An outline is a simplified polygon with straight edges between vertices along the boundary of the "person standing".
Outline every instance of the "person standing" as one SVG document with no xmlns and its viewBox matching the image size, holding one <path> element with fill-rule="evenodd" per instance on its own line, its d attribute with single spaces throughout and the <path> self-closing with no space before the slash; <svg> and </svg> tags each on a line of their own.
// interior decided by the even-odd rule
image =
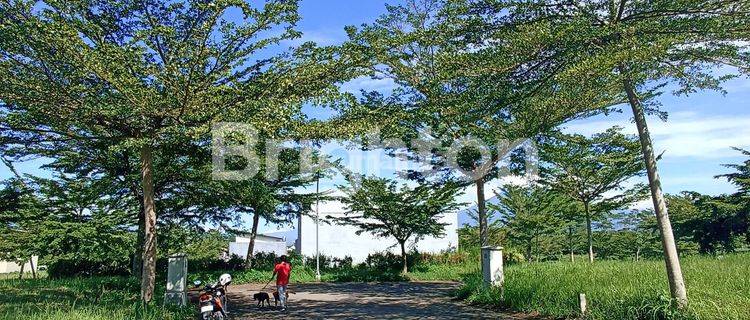
<svg viewBox="0 0 750 320">
<path fill-rule="evenodd" d="M 275 277 L 276 281 L 277 292 L 281 303 L 281 310 L 286 311 L 287 286 L 288 286 L 290 274 L 292 269 L 291 264 L 287 260 L 287 256 L 283 254 L 280 258 L 278 263 L 274 267 L 272 279 Z"/>
</svg>

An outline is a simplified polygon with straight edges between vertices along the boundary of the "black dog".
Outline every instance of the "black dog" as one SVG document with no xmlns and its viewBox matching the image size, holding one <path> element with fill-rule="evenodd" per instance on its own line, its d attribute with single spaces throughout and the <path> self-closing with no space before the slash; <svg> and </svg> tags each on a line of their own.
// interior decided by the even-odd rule
<svg viewBox="0 0 750 320">
<path fill-rule="evenodd" d="M 265 301 L 267 306 L 271 307 L 270 306 L 270 297 L 268 293 L 264 292 L 259 292 L 253 295 L 253 300 L 257 300 L 258 302 L 257 306 L 262 308 L 264 300 Z"/>
</svg>

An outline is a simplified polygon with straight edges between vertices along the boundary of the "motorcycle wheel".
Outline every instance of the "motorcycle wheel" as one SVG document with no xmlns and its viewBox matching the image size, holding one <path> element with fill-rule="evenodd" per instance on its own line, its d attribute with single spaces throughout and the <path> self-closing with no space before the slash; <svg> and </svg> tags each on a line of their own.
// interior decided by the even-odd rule
<svg viewBox="0 0 750 320">
<path fill-rule="evenodd" d="M 213 312 L 202 312 L 200 318 L 202 320 L 209 320 L 214 319 L 212 315 Z"/>
</svg>

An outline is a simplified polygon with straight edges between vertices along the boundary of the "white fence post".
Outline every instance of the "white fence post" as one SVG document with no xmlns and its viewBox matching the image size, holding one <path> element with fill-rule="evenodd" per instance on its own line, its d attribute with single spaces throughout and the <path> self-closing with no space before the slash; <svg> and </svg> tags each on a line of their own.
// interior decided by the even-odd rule
<svg viewBox="0 0 750 320">
<path fill-rule="evenodd" d="M 485 285 L 490 285 L 502 288 L 504 281 L 503 258 L 502 247 L 486 246 L 481 248 L 482 254 L 482 268 L 483 278 Z"/>
<path fill-rule="evenodd" d="M 579 296 L 579 303 L 580 313 L 581 315 L 585 315 L 587 312 L 587 303 L 586 294 L 584 293 L 580 293 Z"/>
</svg>

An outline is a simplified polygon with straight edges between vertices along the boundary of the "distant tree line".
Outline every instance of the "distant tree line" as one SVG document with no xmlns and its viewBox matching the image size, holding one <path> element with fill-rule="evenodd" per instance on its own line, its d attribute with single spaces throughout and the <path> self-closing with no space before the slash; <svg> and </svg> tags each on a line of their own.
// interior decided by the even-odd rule
<svg viewBox="0 0 750 320">
<path fill-rule="evenodd" d="M 634 197 L 627 201 L 619 201 L 617 206 L 601 206 L 593 217 L 590 232 L 586 220 L 582 218 L 587 214 L 582 205 L 544 182 L 527 185 L 506 185 L 497 192 L 498 204 L 490 206 L 494 222 L 490 224 L 490 244 L 505 246 L 506 251 L 522 254 L 527 261 L 566 260 L 593 252 L 597 259 L 629 259 L 634 260 L 660 258 L 663 254 L 657 224 L 652 209 L 633 209 L 629 208 L 644 197 Z M 735 172 L 719 175 L 716 179 L 726 179 L 737 187 L 737 193 L 712 196 L 690 191 L 666 195 L 679 255 L 700 254 L 720 254 L 750 250 L 750 178 L 750 157 L 741 164 L 725 164 Z M 476 242 L 476 227 L 465 226 L 459 230 L 461 244 L 470 248 L 478 246 Z M 750 156 L 750 151 L 736 149 L 746 156 Z M 604 171 L 616 169 L 613 163 L 611 168 L 601 167 Z M 619 193 L 609 193 L 615 197 Z"/>
</svg>

